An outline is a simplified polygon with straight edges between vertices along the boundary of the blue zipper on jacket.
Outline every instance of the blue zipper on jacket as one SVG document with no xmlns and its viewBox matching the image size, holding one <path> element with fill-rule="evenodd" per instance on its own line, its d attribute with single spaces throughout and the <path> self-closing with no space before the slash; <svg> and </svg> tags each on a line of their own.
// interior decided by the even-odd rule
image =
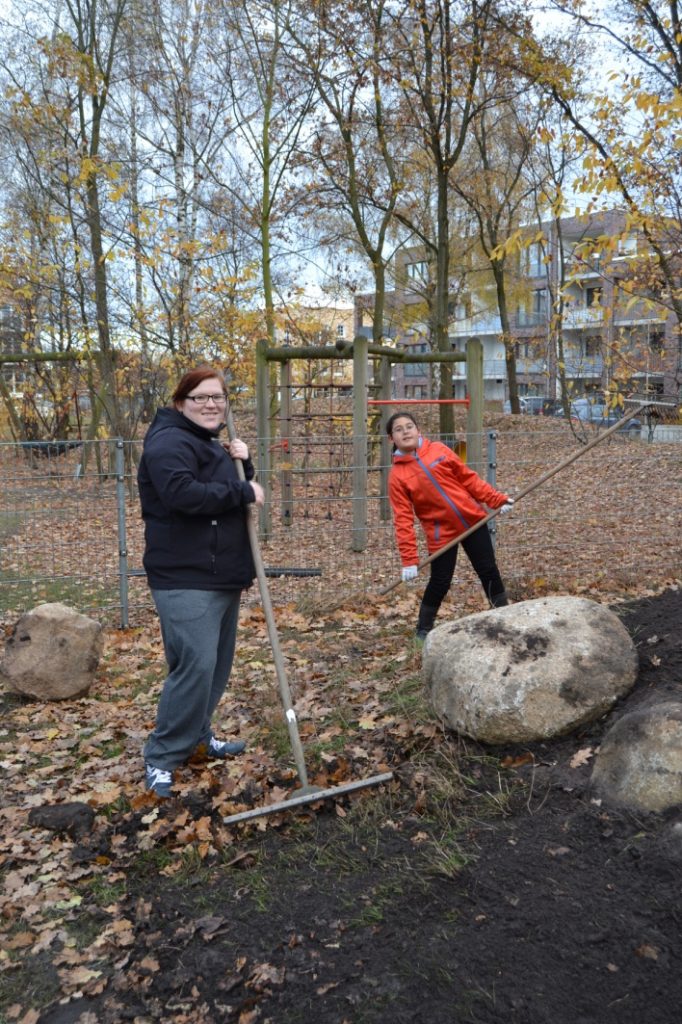
<svg viewBox="0 0 682 1024">
<path fill-rule="evenodd" d="M 468 523 L 458 509 L 450 497 L 445 493 L 431 473 L 426 465 L 422 461 L 415 451 L 414 458 L 419 466 L 431 482 L 437 491 L 454 512 L 458 518 L 466 531 L 472 524 Z"/>
</svg>

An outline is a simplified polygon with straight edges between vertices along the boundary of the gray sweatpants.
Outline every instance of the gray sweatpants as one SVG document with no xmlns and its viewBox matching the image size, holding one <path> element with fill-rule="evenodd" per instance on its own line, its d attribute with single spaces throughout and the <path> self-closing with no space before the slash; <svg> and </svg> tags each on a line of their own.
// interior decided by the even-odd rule
<svg viewBox="0 0 682 1024">
<path fill-rule="evenodd" d="M 156 724 L 144 748 L 144 759 L 156 767 L 171 771 L 189 758 L 200 743 L 209 743 L 211 736 L 211 718 L 228 684 L 234 653 L 241 591 L 153 590 L 152 595 L 158 612 L 168 671 L 158 706 Z"/>
</svg>

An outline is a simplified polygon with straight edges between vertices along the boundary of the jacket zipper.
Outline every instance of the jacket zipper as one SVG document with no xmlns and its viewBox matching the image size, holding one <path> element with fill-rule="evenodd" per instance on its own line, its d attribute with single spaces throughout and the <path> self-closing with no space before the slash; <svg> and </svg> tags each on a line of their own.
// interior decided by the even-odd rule
<svg viewBox="0 0 682 1024">
<path fill-rule="evenodd" d="M 215 519 L 211 521 L 212 534 L 210 546 L 211 560 L 211 573 L 215 575 L 217 570 L 216 569 L 217 538 L 217 529 L 218 523 Z"/>
<path fill-rule="evenodd" d="M 469 528 L 471 524 L 468 523 L 450 497 L 444 491 L 437 482 L 429 470 L 415 452 L 415 460 L 437 491 L 454 512 L 457 517 L 463 526 L 465 530 Z"/>
</svg>

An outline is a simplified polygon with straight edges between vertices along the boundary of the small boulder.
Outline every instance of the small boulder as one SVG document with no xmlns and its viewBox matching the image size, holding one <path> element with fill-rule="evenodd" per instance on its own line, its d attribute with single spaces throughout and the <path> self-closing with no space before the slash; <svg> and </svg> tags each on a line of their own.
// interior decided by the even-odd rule
<svg viewBox="0 0 682 1024">
<path fill-rule="evenodd" d="M 642 708 L 624 715 L 608 730 L 602 742 L 592 773 L 591 783 L 595 792 L 609 803 L 622 806 L 632 810 L 660 812 L 682 804 L 682 703 L 668 701 Z"/>
<path fill-rule="evenodd" d="M 0 664 L 0 679 L 14 692 L 45 701 L 69 699 L 87 694 L 91 686 L 98 666 L 102 648 L 102 628 L 100 623 L 61 603 L 42 604 L 21 616 L 6 643 L 4 658 Z"/>
<path fill-rule="evenodd" d="M 638 655 L 628 632 L 613 611 L 591 600 L 574 597 L 548 597 L 520 603 L 440 624 L 428 635 L 423 654 L 423 678 L 433 709 L 454 731 L 488 744 L 524 743 L 564 734 L 605 714 L 634 684 L 638 671 Z"/>
</svg>

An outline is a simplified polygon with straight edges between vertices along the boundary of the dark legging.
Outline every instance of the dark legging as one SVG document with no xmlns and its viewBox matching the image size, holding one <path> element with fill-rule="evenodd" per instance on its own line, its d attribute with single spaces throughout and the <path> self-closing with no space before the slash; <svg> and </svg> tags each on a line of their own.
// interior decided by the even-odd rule
<svg viewBox="0 0 682 1024">
<path fill-rule="evenodd" d="M 473 568 L 480 580 L 487 598 L 491 601 L 505 590 L 496 561 L 494 549 L 488 527 L 483 526 L 464 539 L 461 543 Z M 423 605 L 438 610 L 448 591 L 452 581 L 456 564 L 458 549 L 460 545 L 456 544 L 433 560 L 431 564 L 431 575 L 422 600 Z"/>
</svg>

